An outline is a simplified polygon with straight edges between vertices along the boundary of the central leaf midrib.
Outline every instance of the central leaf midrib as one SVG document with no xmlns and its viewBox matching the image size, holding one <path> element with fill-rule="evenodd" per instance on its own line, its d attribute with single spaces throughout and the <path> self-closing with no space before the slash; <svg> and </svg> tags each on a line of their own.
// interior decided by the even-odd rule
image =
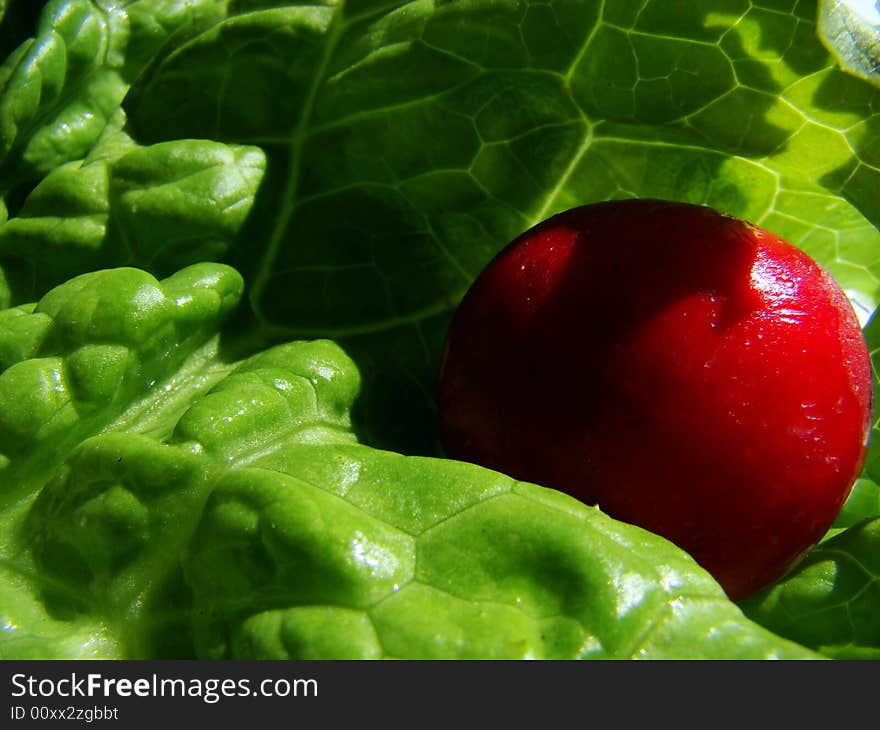
<svg viewBox="0 0 880 730">
<path fill-rule="evenodd" d="M 288 145 L 290 156 L 288 170 L 287 181 L 281 197 L 281 206 L 269 239 L 266 251 L 254 278 L 250 297 L 253 310 L 259 313 L 262 296 L 273 269 L 273 265 L 288 225 L 295 210 L 300 180 L 300 164 L 308 131 L 314 112 L 319 90 L 323 84 L 332 57 L 345 30 L 345 23 L 343 19 L 345 4 L 344 0 L 340 0 L 329 26 L 326 44 L 318 66 L 312 78 L 299 120 L 293 129 Z"/>
</svg>

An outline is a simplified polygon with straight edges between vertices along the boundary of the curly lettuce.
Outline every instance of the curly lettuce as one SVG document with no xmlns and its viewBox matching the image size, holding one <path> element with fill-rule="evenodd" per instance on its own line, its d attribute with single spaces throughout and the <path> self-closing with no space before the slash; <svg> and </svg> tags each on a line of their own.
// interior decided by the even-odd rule
<svg viewBox="0 0 880 730">
<path fill-rule="evenodd" d="M 0 4 L 0 285 L 0 650 L 3 656 L 222 657 L 794 657 L 870 655 L 878 642 L 843 605 L 867 617 L 876 603 L 870 569 L 839 585 L 828 581 L 830 560 L 859 555 L 880 512 L 875 496 L 876 438 L 862 479 L 834 532 L 789 578 L 745 606 L 749 620 L 689 557 L 662 540 L 545 489 L 441 458 L 436 431 L 436 381 L 448 319 L 476 274 L 507 241 L 542 218 L 577 204 L 638 195 L 701 203 L 760 224 L 805 249 L 839 280 L 865 323 L 880 300 L 880 90 L 839 65 L 840 53 L 822 22 L 833 3 L 786 0 L 714 0 L 698 3 L 651 0 L 461 0 L 449 2 L 226 0 L 54 0 Z"/>
</svg>

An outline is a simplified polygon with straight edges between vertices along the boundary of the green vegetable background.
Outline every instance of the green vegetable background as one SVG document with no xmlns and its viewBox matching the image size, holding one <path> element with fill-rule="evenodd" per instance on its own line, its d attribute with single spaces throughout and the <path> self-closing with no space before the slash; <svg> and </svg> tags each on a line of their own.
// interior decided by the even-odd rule
<svg viewBox="0 0 880 730">
<path fill-rule="evenodd" d="M 737 607 L 689 556 L 666 541 L 553 491 L 443 457 L 437 435 L 435 390 L 446 329 L 459 299 L 496 251 L 537 221 L 581 203 L 637 196 L 703 203 L 766 227 L 806 250 L 838 279 L 861 316 L 870 347 L 880 349 L 880 320 L 868 321 L 880 299 L 880 97 L 875 75 L 880 29 L 844 3 L 803 0 L 457 0 L 294 2 L 247 0 L 0 0 L 0 408 L 0 657 L 487 658 L 880 658 L 880 447 L 875 439 L 864 473 L 833 530 L 787 578 Z"/>
</svg>

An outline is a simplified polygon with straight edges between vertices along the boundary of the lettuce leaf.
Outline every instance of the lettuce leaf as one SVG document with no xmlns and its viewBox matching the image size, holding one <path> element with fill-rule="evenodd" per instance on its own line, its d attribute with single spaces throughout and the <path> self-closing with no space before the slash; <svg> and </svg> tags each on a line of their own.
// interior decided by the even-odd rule
<svg viewBox="0 0 880 730">
<path fill-rule="evenodd" d="M 701 203 L 760 224 L 804 248 L 839 280 L 865 323 L 880 301 L 880 89 L 842 69 L 817 32 L 820 5 L 810 0 L 621 0 L 291 1 L 271 0 L 50 0 L 29 29 L 38 4 L 5 3 L 0 35 L 0 234 L 0 474 L 4 634 L 6 656 L 815 656 L 745 620 L 690 559 L 664 542 L 544 490 L 439 459 L 434 392 L 447 324 L 462 294 L 493 255 L 525 227 L 573 205 L 634 195 Z M 876 516 L 876 437 L 864 476 L 827 545 L 862 545 L 860 521 Z M 794 636 L 770 609 L 748 612 L 776 632 L 831 654 L 875 646 L 863 631 Z M 299 389 L 322 357 L 347 373 L 345 402 Z M 811 588 L 787 593 L 786 610 L 801 616 L 825 578 L 805 570 Z M 407 514 L 441 514 L 439 502 L 463 500 L 434 527 L 407 523 Z"/>
</svg>

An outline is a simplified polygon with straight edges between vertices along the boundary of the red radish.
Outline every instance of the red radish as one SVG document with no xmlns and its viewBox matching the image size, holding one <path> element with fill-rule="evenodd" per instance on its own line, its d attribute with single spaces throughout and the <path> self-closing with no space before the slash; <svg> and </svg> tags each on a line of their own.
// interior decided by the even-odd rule
<svg viewBox="0 0 880 730">
<path fill-rule="evenodd" d="M 441 380 L 441 424 L 448 456 L 481 464 L 521 479 L 562 490 L 618 519 L 639 525 L 674 541 L 713 574 L 732 599 L 739 599 L 777 580 L 826 532 L 841 508 L 862 466 L 870 427 L 872 384 L 868 351 L 852 306 L 836 282 L 810 256 L 769 232 L 701 206 L 650 200 L 629 200 L 582 206 L 556 216 L 523 233 L 491 262 L 462 301 L 449 333 Z"/>
</svg>

